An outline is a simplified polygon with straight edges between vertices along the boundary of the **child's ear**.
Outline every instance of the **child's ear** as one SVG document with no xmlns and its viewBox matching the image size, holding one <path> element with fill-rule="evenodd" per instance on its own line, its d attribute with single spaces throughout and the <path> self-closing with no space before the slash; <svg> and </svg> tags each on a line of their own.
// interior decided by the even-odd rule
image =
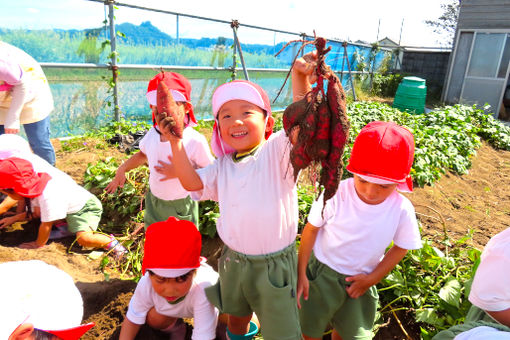
<svg viewBox="0 0 510 340">
<path fill-rule="evenodd" d="M 187 102 L 185 102 L 185 113 L 188 114 L 191 110 L 192 108 L 192 104 Z"/>
<path fill-rule="evenodd" d="M 272 131 L 275 122 L 274 117 L 270 116 L 269 116 L 267 120 L 267 122 L 265 130 L 267 132 Z"/>
</svg>

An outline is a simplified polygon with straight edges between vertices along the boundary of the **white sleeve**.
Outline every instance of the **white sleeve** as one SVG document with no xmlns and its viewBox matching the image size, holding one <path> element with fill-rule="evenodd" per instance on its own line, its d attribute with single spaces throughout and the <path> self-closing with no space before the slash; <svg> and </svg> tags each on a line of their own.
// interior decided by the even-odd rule
<svg viewBox="0 0 510 340">
<path fill-rule="evenodd" d="M 203 189 L 202 190 L 190 192 L 192 199 L 198 201 L 209 200 L 218 201 L 218 169 L 221 161 L 217 159 L 210 165 L 204 168 L 197 169 L 197 173 L 202 181 L 203 185 Z"/>
<path fill-rule="evenodd" d="M 146 316 L 148 312 L 154 305 L 153 301 L 152 301 L 150 292 L 151 286 L 150 280 L 148 276 L 150 274 L 147 274 L 141 278 L 129 303 L 128 310 L 126 316 L 130 321 L 136 324 L 141 325 L 146 322 Z"/>
<path fill-rule="evenodd" d="M 194 146 L 193 151 L 191 155 L 189 155 L 192 160 L 192 163 L 198 167 L 198 168 L 202 168 L 212 164 L 215 158 L 212 155 L 208 144 L 206 138 L 199 133 L 194 141 Z"/>
<path fill-rule="evenodd" d="M 197 287 L 196 295 L 194 296 L 193 311 L 194 326 L 192 336 L 192 340 L 211 340 L 216 338 L 216 328 L 218 320 L 219 311 L 208 301 L 204 289 L 201 287 Z"/>
<path fill-rule="evenodd" d="M 16 85 L 12 88 L 11 93 L 12 99 L 5 118 L 4 128 L 11 129 L 20 129 L 20 118 L 21 112 L 27 99 L 28 91 L 27 84 L 23 80 L 20 84 Z"/>
<path fill-rule="evenodd" d="M 16 85 L 20 84 L 22 79 L 23 71 L 21 67 L 18 63 L 12 61 L 12 56 L 11 58 L 2 55 L 0 58 L 0 80 L 4 81 L 10 85 Z"/>
<path fill-rule="evenodd" d="M 502 254 L 488 254 L 481 262 L 476 271 L 470 293 L 469 297 L 469 301 L 479 308 L 488 311 L 500 311 L 510 308 L 510 270 L 510 259 Z"/>
<path fill-rule="evenodd" d="M 323 211 L 323 200 L 324 192 L 322 192 L 318 199 L 316 199 L 313 203 L 308 216 L 308 222 L 316 227 L 322 227 L 330 218 L 334 216 L 336 209 L 337 199 L 337 195 L 334 195 L 333 197 L 326 201 L 326 205 Z"/>
<path fill-rule="evenodd" d="M 401 212 L 400 221 L 393 239 L 394 243 L 399 247 L 405 249 L 418 249 L 422 247 L 421 238 L 414 208 L 411 202 L 407 200 L 402 203 L 403 208 Z"/>
</svg>

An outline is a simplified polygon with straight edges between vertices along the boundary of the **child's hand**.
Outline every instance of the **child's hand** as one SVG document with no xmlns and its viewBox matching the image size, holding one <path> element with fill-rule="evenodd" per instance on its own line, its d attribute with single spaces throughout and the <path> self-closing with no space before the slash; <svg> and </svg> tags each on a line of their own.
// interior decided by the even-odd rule
<svg viewBox="0 0 510 340">
<path fill-rule="evenodd" d="M 157 124 L 159 128 L 159 130 L 163 136 L 167 140 L 171 143 L 176 140 L 180 140 L 179 138 L 172 133 L 172 127 L 176 125 L 175 121 L 171 115 L 164 112 L 156 114 L 156 118 Z"/>
<path fill-rule="evenodd" d="M 173 163 L 172 165 L 172 160 L 171 156 L 168 156 L 170 163 L 167 163 L 160 160 L 158 161 L 158 165 L 155 165 L 154 168 L 158 173 L 164 175 L 164 177 L 159 181 L 163 181 L 175 178 L 177 177 L 175 171 Z"/>
<path fill-rule="evenodd" d="M 118 187 L 123 187 L 126 181 L 125 173 L 126 172 L 117 170 L 116 174 L 113 180 L 106 186 L 105 191 L 110 194 L 115 192 L 116 191 Z"/>
<path fill-rule="evenodd" d="M 346 286 L 346 291 L 350 297 L 354 299 L 359 297 L 363 295 L 372 285 L 374 285 L 373 281 L 369 275 L 365 274 L 360 274 L 350 277 L 346 277 L 345 282 L 351 282 L 350 286 Z"/>
<path fill-rule="evenodd" d="M 293 72 L 304 75 L 308 76 L 308 80 L 310 84 L 316 83 L 317 77 L 316 72 L 314 72 L 317 66 L 317 51 L 315 50 L 310 52 L 299 58 L 295 62 L 293 68 Z"/>
<path fill-rule="evenodd" d="M 296 295 L 298 308 L 301 309 L 301 307 L 300 300 L 302 294 L 304 299 L 304 300 L 308 300 L 309 292 L 309 281 L 305 274 L 302 278 L 298 276 L 297 287 L 297 293 Z"/>
<path fill-rule="evenodd" d="M 7 227 L 13 224 L 18 221 L 17 215 L 12 216 L 6 217 L 0 220 L 0 229 Z"/>
<path fill-rule="evenodd" d="M 36 249 L 44 247 L 46 245 L 40 245 L 35 241 L 31 242 L 29 242 L 20 244 L 18 247 L 22 249 Z"/>
</svg>

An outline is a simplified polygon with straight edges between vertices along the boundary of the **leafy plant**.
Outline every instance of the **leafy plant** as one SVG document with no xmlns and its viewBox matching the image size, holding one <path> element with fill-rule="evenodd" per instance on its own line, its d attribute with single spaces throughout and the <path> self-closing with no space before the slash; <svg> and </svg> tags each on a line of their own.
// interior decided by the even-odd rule
<svg viewBox="0 0 510 340">
<path fill-rule="evenodd" d="M 217 203 L 213 201 L 207 200 L 209 201 L 204 201 L 200 202 L 199 207 L 199 227 L 201 234 L 212 238 L 216 236 L 216 223 L 219 216 L 219 208 Z"/>
<path fill-rule="evenodd" d="M 109 157 L 104 160 L 100 160 L 95 164 L 89 164 L 85 172 L 84 179 L 84 187 L 89 190 L 100 198 L 103 205 L 103 213 L 102 220 L 105 224 L 104 228 L 110 232 L 124 233 L 125 229 L 125 224 L 136 219 L 138 212 L 142 210 L 142 200 L 148 184 L 148 175 L 149 171 L 147 167 L 139 167 L 126 173 L 126 182 L 122 188 L 118 188 L 116 193 L 110 194 L 104 192 L 105 187 L 112 181 L 119 165 L 113 158 Z"/>
<path fill-rule="evenodd" d="M 421 335 L 424 339 L 428 339 L 441 330 L 463 322 L 466 314 L 471 305 L 468 298 L 472 277 L 480 260 L 480 251 L 467 244 L 473 234 L 471 230 L 468 235 L 452 245 L 447 237 L 440 245 L 442 250 L 429 239 L 423 239 L 423 248 L 410 251 L 406 256 L 380 284 L 378 289 L 382 308 L 378 311 L 383 315 L 401 310 L 411 311 L 415 316 L 415 320 L 421 325 Z"/>
</svg>

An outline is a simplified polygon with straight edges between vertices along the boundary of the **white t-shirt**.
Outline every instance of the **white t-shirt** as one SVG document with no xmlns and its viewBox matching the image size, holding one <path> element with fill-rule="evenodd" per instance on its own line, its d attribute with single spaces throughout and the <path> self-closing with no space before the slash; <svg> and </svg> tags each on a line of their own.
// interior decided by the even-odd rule
<svg viewBox="0 0 510 340">
<path fill-rule="evenodd" d="M 171 147 L 169 142 L 161 142 L 160 136 L 153 126 L 142 139 L 139 144 L 140 149 L 146 156 L 148 161 L 150 173 L 149 178 L 149 184 L 152 194 L 158 198 L 164 200 L 172 200 L 181 199 L 186 197 L 190 194 L 182 186 L 178 178 L 169 179 L 164 181 L 160 180 L 165 177 L 156 171 L 154 167 L 158 165 L 160 160 L 166 163 L 170 163 L 168 157 L 172 155 Z M 210 151 L 206 138 L 201 134 L 190 127 L 186 127 L 183 132 L 183 144 L 190 161 L 195 168 L 202 168 L 212 163 L 214 159 Z"/>
<path fill-rule="evenodd" d="M 501 311 L 510 308 L 510 228 L 508 228 L 492 237 L 487 244 L 481 256 L 481 260 L 474 277 L 469 297 L 469 301 L 476 306 L 487 311 Z"/>
<path fill-rule="evenodd" d="M 314 252 L 317 259 L 339 273 L 347 275 L 370 274 L 380 262 L 391 242 L 401 248 L 408 249 L 417 249 L 421 247 L 421 239 L 413 205 L 407 198 L 395 191 L 382 203 L 375 205 L 366 204 L 359 198 L 355 190 L 353 177 L 342 181 L 335 195 L 327 201 L 322 217 L 323 196 L 313 203 L 308 219 L 309 223 L 316 227 L 320 227 L 314 247 Z"/>
<path fill-rule="evenodd" d="M 497 329 L 491 327 L 485 326 L 480 326 L 467 331 L 461 333 L 454 338 L 454 340 L 510 340 L 510 333 L 508 332 L 501 331 Z"/>
<path fill-rule="evenodd" d="M 194 318 L 194 325 L 192 339 L 197 340 L 210 340 L 215 338 L 218 314 L 218 310 L 207 300 L 204 289 L 215 284 L 218 279 L 218 274 L 208 265 L 203 262 L 198 269 L 193 281 L 191 288 L 183 300 L 175 304 L 170 304 L 167 300 L 156 293 L 153 289 L 148 272 L 141 278 L 130 301 L 126 317 L 133 323 L 140 325 L 146 323 L 146 315 L 153 306 L 159 314 L 176 318 Z"/>
<path fill-rule="evenodd" d="M 217 221 L 217 231 L 223 242 L 230 248 L 238 252 L 251 255 L 269 254 L 283 249 L 293 243 L 297 233 L 298 215 L 297 194 L 292 167 L 289 162 L 290 143 L 284 132 L 280 131 L 274 134 L 261 146 L 257 149 L 253 155 L 247 156 L 236 163 L 232 160 L 232 156 L 228 155 L 219 158 L 211 165 L 197 171 L 204 185 L 203 190 L 192 193 L 192 198 L 199 200 L 209 199 L 219 202 L 220 216 Z"/>
<path fill-rule="evenodd" d="M 41 222 L 49 222 L 66 218 L 67 214 L 75 213 L 82 209 L 87 201 L 94 195 L 79 185 L 67 174 L 56 168 L 47 168 L 44 166 L 45 170 L 40 170 L 40 172 L 46 172 L 52 177 L 48 182 L 41 195 L 30 200 L 32 205 L 40 208 L 41 218 Z M 36 161 L 33 164 L 34 169 L 42 164 Z M 28 161 L 38 160 L 36 158 L 28 157 Z"/>
</svg>

